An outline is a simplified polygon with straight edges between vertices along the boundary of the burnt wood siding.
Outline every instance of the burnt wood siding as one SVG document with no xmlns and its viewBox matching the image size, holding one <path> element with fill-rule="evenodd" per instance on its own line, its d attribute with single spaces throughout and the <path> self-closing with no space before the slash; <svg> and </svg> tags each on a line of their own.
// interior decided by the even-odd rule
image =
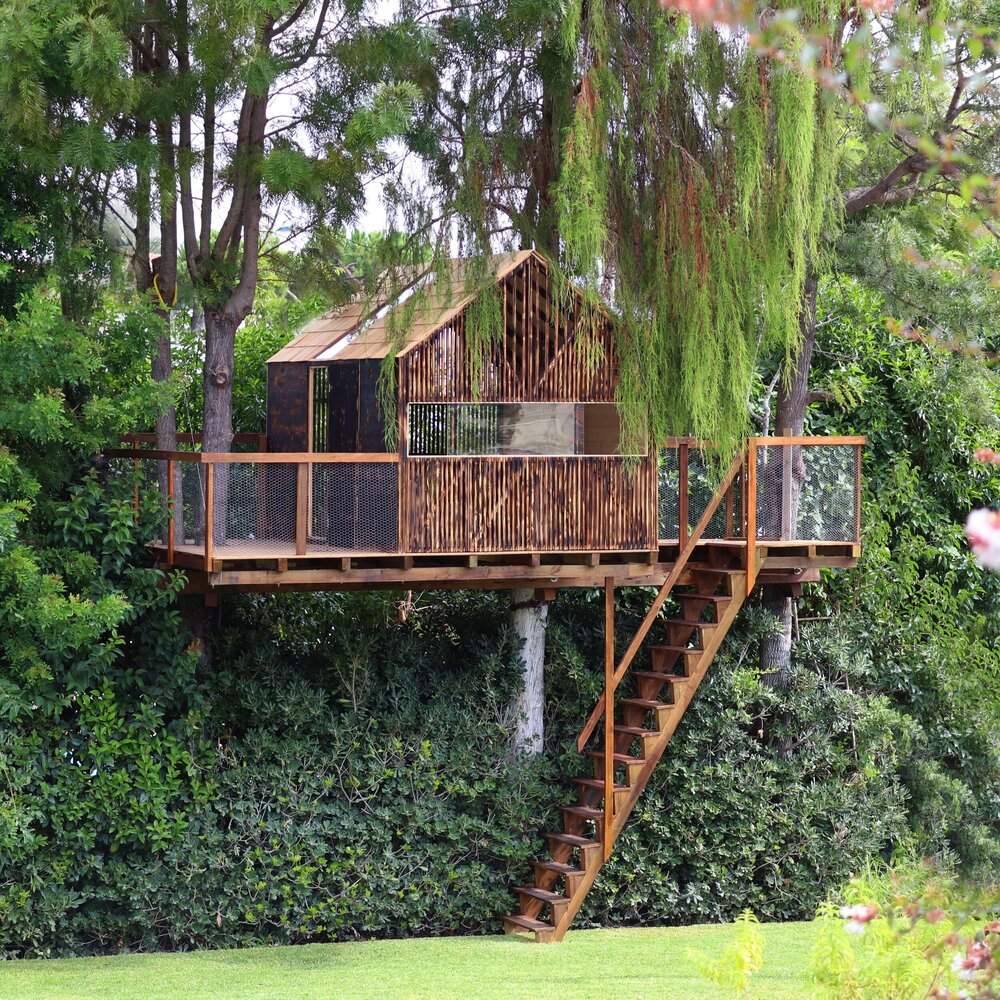
<svg viewBox="0 0 1000 1000">
<path fill-rule="evenodd" d="M 277 452 L 303 452 L 308 450 L 309 432 L 309 363 L 273 363 L 268 365 L 267 432 L 269 450 Z"/>
<path fill-rule="evenodd" d="M 503 340 L 486 354 L 478 387 L 473 387 L 467 347 L 465 312 L 458 315 L 430 338 L 404 355 L 401 376 L 406 401 L 482 401 L 551 402 L 558 401 L 613 402 L 618 378 L 611 325 L 605 314 L 584 308 L 578 295 L 572 292 L 561 302 L 545 267 L 531 258 L 485 294 L 498 295 L 505 319 Z"/>
<path fill-rule="evenodd" d="M 468 356 L 465 312 L 459 314 L 437 333 L 402 356 L 399 363 L 402 457 L 400 468 L 400 547 L 405 552 L 530 552 L 588 550 L 650 550 L 657 545 L 656 458 L 652 455 L 626 462 L 617 456 L 533 457 L 408 456 L 406 449 L 407 404 L 411 402 L 579 402 L 614 403 L 618 377 L 612 327 L 606 315 L 585 309 L 575 292 L 561 298 L 553 287 L 545 267 L 531 257 L 488 293 L 499 295 L 505 322 L 503 341 L 488 351 L 476 386 Z"/>
<path fill-rule="evenodd" d="M 329 437 L 328 450 L 332 452 L 374 452 L 385 451 L 385 420 L 377 400 L 377 388 L 380 366 L 379 359 L 335 361 L 329 364 L 330 403 L 329 408 Z"/>
</svg>

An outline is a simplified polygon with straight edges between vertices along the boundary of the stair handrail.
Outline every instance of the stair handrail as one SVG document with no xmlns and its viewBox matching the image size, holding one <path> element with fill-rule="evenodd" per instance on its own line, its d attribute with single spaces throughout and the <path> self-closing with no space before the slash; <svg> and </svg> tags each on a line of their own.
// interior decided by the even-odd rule
<svg viewBox="0 0 1000 1000">
<path fill-rule="evenodd" d="M 695 527 L 680 550 L 673 566 L 614 672 L 611 689 L 601 695 L 577 738 L 577 750 L 582 753 L 605 709 L 607 698 L 612 698 L 627 670 L 650 630 L 668 596 L 683 572 L 701 537 L 743 463 L 743 452 L 736 455 L 716 491 Z M 613 749 L 605 747 L 605 754 L 613 753 Z"/>
</svg>

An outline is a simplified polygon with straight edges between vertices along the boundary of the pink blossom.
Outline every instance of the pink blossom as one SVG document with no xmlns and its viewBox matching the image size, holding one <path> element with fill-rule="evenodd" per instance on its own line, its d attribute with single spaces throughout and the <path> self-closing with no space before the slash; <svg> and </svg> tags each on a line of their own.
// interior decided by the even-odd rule
<svg viewBox="0 0 1000 1000">
<path fill-rule="evenodd" d="M 661 0 L 662 6 L 668 10 L 673 10 L 690 15 L 694 20 L 704 22 L 727 22 L 731 19 L 732 11 L 729 3 L 725 0 Z"/>
<path fill-rule="evenodd" d="M 879 907 L 873 903 L 868 905 L 845 906 L 841 907 L 840 916 L 846 921 L 845 930 L 853 934 L 862 934 L 866 924 L 879 915 Z"/>
<path fill-rule="evenodd" d="M 984 942 L 972 941 L 967 946 L 965 955 L 958 951 L 954 956 L 952 963 L 952 970 L 957 973 L 959 979 L 968 980 L 975 978 L 976 972 L 984 968 L 989 962 L 992 956 L 991 950 Z"/>
<path fill-rule="evenodd" d="M 980 567 L 1000 571 L 1000 512 L 982 509 L 970 512 L 966 526 L 966 533 L 972 551 Z"/>
</svg>

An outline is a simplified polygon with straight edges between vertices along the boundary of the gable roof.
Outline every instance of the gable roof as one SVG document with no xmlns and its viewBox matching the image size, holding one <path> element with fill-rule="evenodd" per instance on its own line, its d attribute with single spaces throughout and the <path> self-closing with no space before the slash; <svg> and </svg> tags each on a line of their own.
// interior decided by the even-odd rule
<svg viewBox="0 0 1000 1000">
<path fill-rule="evenodd" d="M 369 359 L 380 359 L 388 356 L 402 333 L 404 340 L 397 353 L 404 354 L 430 337 L 454 318 L 475 298 L 479 291 L 467 292 L 465 259 L 451 260 L 451 273 L 443 282 L 434 280 L 435 273 L 431 268 L 413 273 L 413 278 L 393 301 L 356 300 L 310 321 L 292 341 L 268 359 L 268 363 Z M 494 281 L 500 281 L 532 256 L 547 266 L 546 262 L 536 251 L 530 249 L 492 256 L 495 272 Z M 412 320 L 405 331 L 391 329 L 393 316 L 423 279 L 428 279 L 426 291 L 417 302 Z"/>
</svg>

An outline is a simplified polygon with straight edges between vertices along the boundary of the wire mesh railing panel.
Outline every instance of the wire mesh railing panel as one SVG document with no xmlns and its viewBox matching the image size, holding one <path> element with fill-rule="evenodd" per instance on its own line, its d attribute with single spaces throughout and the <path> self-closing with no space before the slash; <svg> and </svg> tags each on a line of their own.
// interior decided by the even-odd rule
<svg viewBox="0 0 1000 1000">
<path fill-rule="evenodd" d="M 756 537 L 762 540 L 851 542 L 856 540 L 856 450 L 852 445 L 767 445 L 756 448 L 757 490 L 756 518 L 757 524 Z"/>
<path fill-rule="evenodd" d="M 680 469 L 679 450 L 677 447 L 661 449 L 658 471 L 658 539 L 677 539 L 679 535 L 679 515 Z"/>
<path fill-rule="evenodd" d="M 679 538 L 681 505 L 680 501 L 682 455 L 687 454 L 687 530 L 689 534 L 697 524 L 715 495 L 719 485 L 720 475 L 718 468 L 710 464 L 706 452 L 692 445 L 683 450 L 676 446 L 661 449 L 658 476 L 658 512 L 659 538 L 663 540 L 675 540 Z M 701 537 L 707 540 L 743 537 L 741 496 L 743 487 L 742 477 L 737 475 L 729 491 L 729 497 L 724 496 L 709 521 Z"/>
<path fill-rule="evenodd" d="M 205 543 L 205 515 L 207 466 L 190 462 L 178 462 L 180 483 L 181 487 L 175 505 L 176 516 L 182 520 L 175 538 L 179 535 L 181 545 L 202 547 Z"/>
<path fill-rule="evenodd" d="M 212 548 L 220 556 L 226 552 L 246 554 L 252 552 L 265 556 L 294 554 L 297 496 L 297 464 L 291 463 L 242 462 L 212 464 Z"/>
<path fill-rule="evenodd" d="M 690 447 L 688 462 L 688 527 L 689 531 L 698 523 L 718 490 L 721 474 L 719 469 L 710 465 L 705 450 Z M 727 537 L 727 522 L 725 504 L 722 500 L 713 513 L 702 534 L 702 539 L 723 539 Z"/>
<path fill-rule="evenodd" d="M 317 553 L 336 551 L 384 553 L 398 551 L 398 464 L 376 462 L 356 463 L 352 462 L 328 463 L 317 462 L 312 464 L 310 472 L 311 493 L 309 511 L 308 552 Z"/>
</svg>

